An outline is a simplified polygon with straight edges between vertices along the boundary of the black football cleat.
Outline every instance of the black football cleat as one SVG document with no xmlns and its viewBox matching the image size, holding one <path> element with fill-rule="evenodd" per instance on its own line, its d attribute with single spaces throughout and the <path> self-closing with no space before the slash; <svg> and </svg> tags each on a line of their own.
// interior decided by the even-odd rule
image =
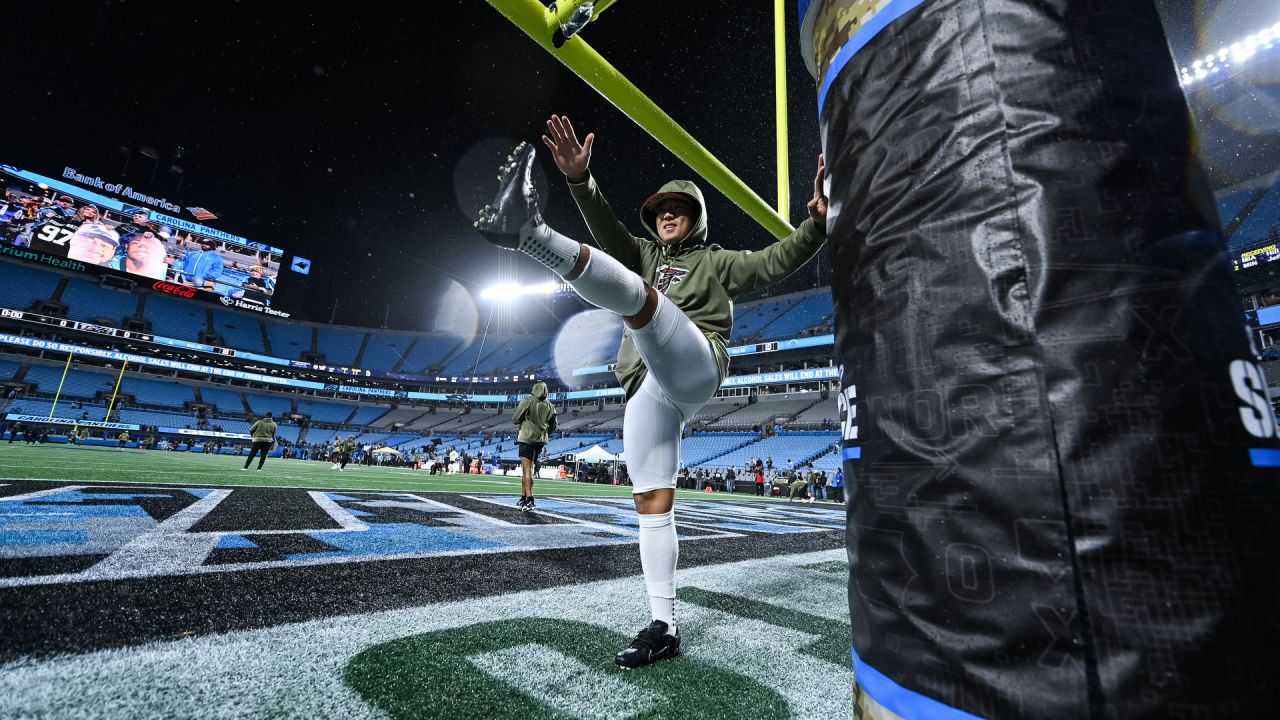
<svg viewBox="0 0 1280 720">
<path fill-rule="evenodd" d="M 521 508 L 523 512 L 528 513 L 532 512 L 536 510 L 536 504 L 534 498 L 530 497 L 525 504 Z"/>
<path fill-rule="evenodd" d="M 663 659 L 670 659 L 679 656 L 681 640 L 678 632 L 674 635 L 667 635 L 667 623 L 655 619 L 650 625 L 639 632 L 628 648 L 621 651 L 615 656 L 615 663 L 620 667 L 627 670 L 638 668 Z"/>
<path fill-rule="evenodd" d="M 533 181 L 534 147 L 528 143 L 520 142 L 499 169 L 499 188 L 492 203 L 482 208 L 474 225 L 491 243 L 504 249 L 519 250 L 522 231 L 543 224 L 538 209 L 538 195 Z"/>
</svg>

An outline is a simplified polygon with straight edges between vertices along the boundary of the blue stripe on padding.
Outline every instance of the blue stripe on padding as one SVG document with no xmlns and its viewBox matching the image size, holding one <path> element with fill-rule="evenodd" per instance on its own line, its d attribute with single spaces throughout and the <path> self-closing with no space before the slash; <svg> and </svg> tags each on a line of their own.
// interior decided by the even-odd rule
<svg viewBox="0 0 1280 720">
<path fill-rule="evenodd" d="M 818 111 L 820 118 L 829 89 L 846 64 L 883 29 L 892 22 L 928 0 L 892 0 L 867 23 L 860 28 L 846 43 L 837 54 L 827 71 L 820 90 Z"/>
<path fill-rule="evenodd" d="M 851 648 L 851 653 L 854 665 L 855 680 L 864 692 L 885 708 L 900 717 L 912 720 L 982 720 L 980 717 L 949 706 L 901 686 L 885 675 L 862 661 L 855 649 Z"/>
<path fill-rule="evenodd" d="M 1280 450 L 1263 448 L 1251 448 L 1249 452 L 1250 461 L 1254 467 L 1280 467 Z"/>
<path fill-rule="evenodd" d="M 847 460 L 860 459 L 861 455 L 861 447 L 847 447 L 842 449 L 842 459 Z"/>
</svg>

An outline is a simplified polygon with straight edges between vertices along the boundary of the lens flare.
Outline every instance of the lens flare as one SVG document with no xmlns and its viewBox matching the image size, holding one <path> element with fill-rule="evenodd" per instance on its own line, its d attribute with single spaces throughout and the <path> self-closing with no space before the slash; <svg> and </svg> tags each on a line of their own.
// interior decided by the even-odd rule
<svg viewBox="0 0 1280 720">
<path fill-rule="evenodd" d="M 432 325 L 433 331 L 447 334 L 460 341 L 462 346 L 470 345 L 474 341 L 479 325 L 479 312 L 476 304 L 470 293 L 461 285 L 455 281 L 449 280 L 448 285 L 441 296 L 436 315 Z"/>
<path fill-rule="evenodd" d="M 599 381 L 600 376 L 573 375 L 575 371 L 583 368 L 605 365 L 615 362 L 622 326 L 621 318 L 615 314 L 604 310 L 587 310 L 574 316 L 567 321 L 556 337 L 553 348 L 553 357 L 557 374 L 565 386 L 575 388 L 586 384 L 588 380 Z"/>
</svg>

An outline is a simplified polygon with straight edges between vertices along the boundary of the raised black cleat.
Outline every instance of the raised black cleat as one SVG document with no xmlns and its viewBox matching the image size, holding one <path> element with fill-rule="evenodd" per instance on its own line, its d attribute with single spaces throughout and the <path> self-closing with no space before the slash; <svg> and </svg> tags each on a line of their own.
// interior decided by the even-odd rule
<svg viewBox="0 0 1280 720">
<path fill-rule="evenodd" d="M 499 188 L 492 203 L 482 208 L 474 225 L 491 243 L 500 247 L 518 251 L 522 235 L 542 223 L 538 208 L 538 196 L 533 179 L 534 147 L 528 143 L 520 142 L 499 169 Z"/>
<path fill-rule="evenodd" d="M 639 632 L 628 648 L 621 651 L 615 656 L 615 663 L 620 667 L 628 670 L 638 668 L 663 659 L 670 659 L 679 656 L 681 640 L 677 631 L 675 635 L 667 635 L 667 623 L 655 619 L 650 625 Z"/>
</svg>

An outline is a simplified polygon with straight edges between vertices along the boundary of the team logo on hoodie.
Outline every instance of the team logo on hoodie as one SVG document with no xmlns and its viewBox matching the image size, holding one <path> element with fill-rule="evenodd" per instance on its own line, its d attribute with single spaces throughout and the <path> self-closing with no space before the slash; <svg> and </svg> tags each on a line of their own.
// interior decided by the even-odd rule
<svg viewBox="0 0 1280 720">
<path fill-rule="evenodd" d="M 689 273 L 689 270 L 669 265 L 663 265 L 658 269 L 657 276 L 656 289 L 665 294 L 671 286 L 681 283 Z"/>
</svg>

